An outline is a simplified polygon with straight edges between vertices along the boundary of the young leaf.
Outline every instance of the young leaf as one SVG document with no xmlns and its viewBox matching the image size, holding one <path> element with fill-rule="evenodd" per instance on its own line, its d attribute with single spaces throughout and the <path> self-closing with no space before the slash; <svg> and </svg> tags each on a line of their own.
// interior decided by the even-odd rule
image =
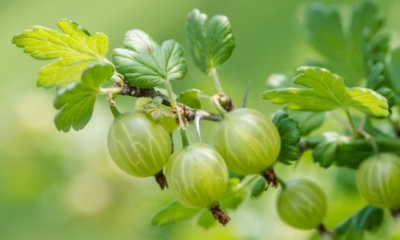
<svg viewBox="0 0 400 240">
<path fill-rule="evenodd" d="M 208 229 L 217 223 L 216 222 L 216 221 L 212 215 L 210 211 L 204 211 L 199 217 L 197 220 L 198 225 L 202 226 L 204 229 Z"/>
<path fill-rule="evenodd" d="M 372 206 L 367 206 L 336 227 L 335 232 L 336 234 L 335 239 L 345 239 L 358 240 L 362 240 L 364 235 L 364 231 L 373 231 L 379 227 L 383 222 L 384 214 L 383 210 Z"/>
<path fill-rule="evenodd" d="M 133 86 L 144 88 L 151 88 L 159 86 L 165 82 L 164 81 L 182 79 L 185 75 L 187 70 L 187 66 L 181 46 L 175 40 L 168 40 L 163 42 L 161 47 L 147 34 L 140 30 L 131 30 L 126 33 L 122 48 L 118 48 L 113 51 L 113 61 L 119 73 L 123 74 L 127 81 Z"/>
<path fill-rule="evenodd" d="M 310 111 L 329 111 L 339 108 L 346 109 L 353 108 L 365 113 L 378 117 L 387 117 L 389 114 L 387 100 L 383 97 L 374 91 L 369 89 L 356 87 L 352 88 L 346 88 L 343 79 L 339 76 L 330 72 L 326 69 L 317 67 L 300 67 L 297 71 L 298 73 L 293 83 L 305 86 L 307 88 L 287 88 L 267 91 L 263 93 L 263 98 L 272 100 L 273 103 L 282 104 L 287 104 L 287 108 L 291 110 Z"/>
<path fill-rule="evenodd" d="M 289 118 L 287 113 L 284 111 L 278 111 L 273 118 L 273 122 L 276 126 L 279 132 L 281 139 L 281 149 L 277 160 L 285 164 L 290 164 L 291 161 L 296 161 L 301 157 L 301 153 L 300 149 L 298 145 L 300 140 L 300 131 L 297 122 Z"/>
<path fill-rule="evenodd" d="M 154 225 L 163 225 L 180 221 L 187 220 L 187 219 L 191 218 L 197 214 L 199 210 L 197 209 L 188 208 L 176 201 L 172 201 L 172 202 L 162 208 L 152 217 L 151 224 Z"/>
<path fill-rule="evenodd" d="M 232 32 L 231 25 L 227 17 L 217 15 L 208 20 L 206 14 L 200 12 L 198 9 L 195 9 L 189 14 L 186 25 L 186 31 L 187 39 L 192 59 L 197 67 L 204 73 L 208 74 L 210 70 L 219 66 L 229 59 L 235 46 L 235 41 Z"/>
<path fill-rule="evenodd" d="M 64 19 L 59 21 L 57 25 L 61 29 L 63 33 L 58 32 L 41 26 L 35 26 L 30 30 L 24 32 L 14 37 L 12 41 L 17 46 L 23 48 L 25 52 L 29 54 L 33 57 L 42 60 L 56 59 L 56 61 L 40 69 L 39 75 L 37 79 L 37 85 L 41 87 L 62 86 L 66 85 L 79 79 L 79 77 L 84 69 L 92 63 L 105 61 L 105 56 L 108 49 L 108 40 L 106 35 L 102 33 L 91 34 L 86 30 L 76 23 L 69 20 Z"/>
<path fill-rule="evenodd" d="M 295 111 L 287 111 L 289 117 L 298 123 L 300 131 L 300 135 L 303 136 L 307 135 L 313 131 L 314 130 L 320 127 L 323 123 L 325 119 L 325 113 L 321 112 L 311 112 L 301 111 L 303 112 Z"/>
<path fill-rule="evenodd" d="M 75 83 L 61 89 L 58 93 L 54 101 L 54 106 L 58 111 L 54 120 L 57 129 L 65 132 L 69 131 L 71 127 L 76 130 L 80 130 L 87 124 L 91 117 L 97 94 L 98 94 L 100 85 L 111 78 L 114 72 L 114 68 L 112 65 L 104 63 L 98 63 L 88 67 L 82 74 L 82 81 L 79 83 Z"/>
<path fill-rule="evenodd" d="M 255 198 L 259 197 L 265 190 L 267 186 L 266 187 L 266 183 L 265 179 L 261 179 L 261 178 L 253 185 L 251 193 L 251 196 Z"/>
<path fill-rule="evenodd" d="M 152 117 L 155 120 L 159 123 L 170 133 L 172 133 L 178 126 L 175 115 L 172 112 L 172 111 L 171 107 L 167 106 L 164 105 L 157 102 L 157 98 L 149 98 L 141 97 L 143 98 L 138 98 L 135 103 L 135 109 L 143 111 L 149 113 Z"/>
<path fill-rule="evenodd" d="M 242 203 L 246 196 L 246 189 L 241 187 L 239 178 L 230 178 L 229 180 L 229 184 L 228 189 L 220 201 L 220 205 L 222 209 L 235 209 Z"/>
<path fill-rule="evenodd" d="M 327 132 L 325 133 L 324 133 L 323 137 L 316 146 L 313 150 L 313 156 L 314 162 L 318 162 L 321 167 L 328 168 L 334 163 L 336 151 L 339 144 L 348 141 L 346 137 L 338 135 L 336 132 Z"/>
<path fill-rule="evenodd" d="M 180 93 L 177 99 L 177 101 L 178 101 L 188 106 L 196 109 L 200 109 L 201 107 L 201 103 L 199 97 L 199 93 L 200 95 L 201 91 L 197 89 L 188 89 L 190 90 L 186 90 Z"/>
</svg>

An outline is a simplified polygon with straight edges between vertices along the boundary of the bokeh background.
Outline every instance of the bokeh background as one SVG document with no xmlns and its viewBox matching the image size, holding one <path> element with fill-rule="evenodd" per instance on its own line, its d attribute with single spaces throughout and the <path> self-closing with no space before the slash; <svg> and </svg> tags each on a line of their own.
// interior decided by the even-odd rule
<svg viewBox="0 0 400 240">
<path fill-rule="evenodd" d="M 266 89 L 265 79 L 272 73 L 292 74 L 295 68 L 316 55 L 308 45 L 302 18 L 304 7 L 311 1 L 299 0 L 141 0 L 84 0 L 71 0 L 67 1 L 49 0 L 24 1 L 20 0 L 0 0 L 0 7 L 0 162 L 0 240 L 83 239 L 146 239 L 184 240 L 209 239 L 243 239 L 247 240 L 270 239 L 308 239 L 315 231 L 299 231 L 289 227 L 280 221 L 275 210 L 275 201 L 278 190 L 270 189 L 259 198 L 246 200 L 238 210 L 229 213 L 233 219 L 227 227 L 216 226 L 206 230 L 189 221 L 162 226 L 151 226 L 150 221 L 153 214 L 173 198 L 169 190 L 161 192 L 152 179 L 142 179 L 128 176 L 117 169 L 108 154 L 106 146 L 107 132 L 113 118 L 106 105 L 105 99 L 100 99 L 96 106 L 93 118 L 84 130 L 65 133 L 57 131 L 52 121 L 55 111 L 52 106 L 54 92 L 36 88 L 35 79 L 39 68 L 47 63 L 34 60 L 10 43 L 13 36 L 34 25 L 43 25 L 54 29 L 59 18 L 70 18 L 93 32 L 100 31 L 109 35 L 110 49 L 120 46 L 124 34 L 127 30 L 138 28 L 147 32 L 158 41 L 173 38 L 186 46 L 184 28 L 186 15 L 192 8 L 198 8 L 210 15 L 223 14 L 228 16 L 232 24 L 237 46 L 230 60 L 218 70 L 225 90 L 239 104 L 247 84 L 251 81 L 251 87 L 248 105 L 269 115 L 276 108 L 260 98 L 260 93 Z M 306 178 L 319 182 L 328 197 L 329 207 L 326 223 L 329 228 L 334 226 L 366 204 L 357 194 L 353 183 L 354 171 L 332 167 L 327 171 L 313 164 L 310 155 L 306 154 L 296 167 L 277 167 L 283 179 Z M 400 25 L 400 0 L 381 0 L 381 13 L 387 17 L 387 24 L 396 45 L 399 41 Z M 200 88 L 207 94 L 213 94 L 214 88 L 211 81 L 191 65 L 186 79 L 173 84 L 175 89 Z M 349 7 L 357 1 L 353 0 L 324 1 L 338 4 L 344 14 L 349 14 Z M 205 122 L 202 126 L 205 141 L 209 141 L 214 124 Z M 328 119 L 322 129 L 333 129 L 338 127 L 335 122 Z M 123 109 L 133 108 L 134 100 L 121 98 L 124 103 Z M 191 137 L 194 142 L 196 138 L 191 130 Z"/>
</svg>

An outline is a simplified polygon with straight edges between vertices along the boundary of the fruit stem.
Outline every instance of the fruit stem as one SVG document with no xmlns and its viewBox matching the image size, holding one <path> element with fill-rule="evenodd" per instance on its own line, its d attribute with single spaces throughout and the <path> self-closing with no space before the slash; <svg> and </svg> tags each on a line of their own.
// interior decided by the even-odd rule
<svg viewBox="0 0 400 240">
<path fill-rule="evenodd" d="M 347 117 L 350 124 L 351 130 L 354 137 L 357 138 L 359 137 L 359 134 L 355 125 L 352 117 L 348 109 L 343 110 L 345 111 L 346 117 Z"/>
<path fill-rule="evenodd" d="M 286 189 L 287 185 L 286 184 L 282 179 L 277 176 L 276 176 L 280 186 L 283 188 L 281 189 Z"/>
<path fill-rule="evenodd" d="M 209 72 L 209 75 L 213 80 L 218 92 L 218 94 L 223 95 L 225 95 L 221 84 L 219 78 L 216 68 L 211 68 Z"/>
<path fill-rule="evenodd" d="M 252 183 L 257 179 L 259 178 L 259 175 L 255 175 L 250 178 L 246 178 L 248 179 L 246 181 L 242 181 L 242 184 L 240 186 L 241 189 L 243 189 L 250 185 Z"/>
<path fill-rule="evenodd" d="M 177 113 L 179 125 L 180 133 L 183 147 L 185 147 L 189 145 L 189 141 L 186 132 L 186 128 L 185 123 L 183 120 L 181 109 L 182 108 L 178 107 L 174 94 L 171 83 L 169 79 L 167 79 L 166 83 L 166 87 L 168 94 L 168 96 L 170 100 L 172 111 Z"/>
<path fill-rule="evenodd" d="M 230 217 L 225 213 L 221 210 L 219 204 L 217 204 L 209 209 L 211 212 L 214 218 L 214 219 L 218 220 L 218 222 L 224 226 L 230 221 Z"/>
<path fill-rule="evenodd" d="M 121 114 L 118 109 L 117 109 L 115 105 L 109 105 L 109 107 L 114 118 L 116 118 L 121 115 Z"/>
</svg>

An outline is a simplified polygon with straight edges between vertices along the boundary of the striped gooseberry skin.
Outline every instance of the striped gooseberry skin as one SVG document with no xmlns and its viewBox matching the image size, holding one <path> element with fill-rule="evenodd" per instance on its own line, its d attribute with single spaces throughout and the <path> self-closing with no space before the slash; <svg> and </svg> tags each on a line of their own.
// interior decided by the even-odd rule
<svg viewBox="0 0 400 240">
<path fill-rule="evenodd" d="M 241 108 L 228 113 L 217 127 L 214 136 L 214 143 L 217 149 L 225 160 L 229 169 L 239 174 L 245 175 L 262 173 L 276 162 L 281 146 L 281 141 L 279 133 L 277 129 L 273 123 L 261 113 L 255 110 L 246 108 Z"/>
<path fill-rule="evenodd" d="M 226 190 L 228 183 L 228 171 L 225 162 L 219 153 L 212 147 L 206 144 L 200 143 L 195 143 L 181 149 L 172 154 L 166 166 L 165 171 L 168 184 L 170 188 L 179 202 L 188 207 L 195 208 L 208 208 L 216 205 Z"/>
<path fill-rule="evenodd" d="M 278 194 L 277 206 L 278 214 L 284 222 L 293 227 L 300 229 L 312 229 L 317 227 L 322 221 L 325 216 L 327 208 L 326 198 L 322 190 L 314 183 L 308 180 L 298 179 L 300 180 L 292 180 L 287 182 L 285 188 Z"/>
<path fill-rule="evenodd" d="M 171 152 L 171 140 L 167 131 L 159 124 L 158 124 L 146 114 L 142 112 L 136 111 L 123 114 L 115 119 L 110 128 L 108 136 L 108 147 L 110 155 L 119 168 L 128 174 L 139 177 L 145 177 L 152 176 L 161 171 L 161 170 L 168 160 Z"/>
<path fill-rule="evenodd" d="M 380 208 L 393 209 L 400 208 L 400 157 L 394 154 L 388 153 L 383 153 L 366 159 L 360 166 L 357 172 L 357 187 L 360 194 L 363 197 L 372 205 Z"/>
</svg>

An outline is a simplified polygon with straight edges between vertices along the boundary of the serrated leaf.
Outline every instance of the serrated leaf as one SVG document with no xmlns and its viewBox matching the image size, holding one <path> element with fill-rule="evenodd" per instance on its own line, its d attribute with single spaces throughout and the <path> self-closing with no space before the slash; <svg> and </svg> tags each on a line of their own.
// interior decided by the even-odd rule
<svg viewBox="0 0 400 240">
<path fill-rule="evenodd" d="M 364 235 L 364 231 L 373 231 L 379 227 L 383 222 L 384 214 L 383 210 L 372 206 L 368 206 L 353 215 L 334 229 L 336 234 L 335 239 L 341 239 L 362 240 Z"/>
<path fill-rule="evenodd" d="M 211 227 L 216 224 L 216 221 L 212 215 L 210 211 L 204 211 L 199 217 L 197 221 L 197 224 L 201 226 L 205 229 L 209 229 Z"/>
<path fill-rule="evenodd" d="M 72 128 L 76 130 L 82 129 L 89 121 L 92 115 L 95 102 L 99 89 L 100 85 L 111 78 L 114 72 L 114 68 L 112 65 L 104 63 L 98 63 L 88 67 L 82 75 L 82 81 L 79 83 L 75 83 L 64 88 L 59 91 L 54 101 L 54 107 L 58 110 L 54 120 L 57 129 L 67 132 Z"/>
<path fill-rule="evenodd" d="M 361 81 L 364 77 L 365 71 L 365 58 L 367 55 L 362 50 L 365 44 L 363 37 L 367 31 L 372 38 L 377 32 L 382 26 L 382 19 L 378 17 L 378 12 L 376 4 L 371 1 L 362 1 L 352 9 L 349 27 L 345 28 L 343 24 L 337 8 L 322 2 L 312 3 L 307 9 L 305 15 L 305 21 L 308 32 L 311 45 L 323 56 L 323 65 L 345 77 L 347 83 L 351 86 L 355 85 Z"/>
<path fill-rule="evenodd" d="M 266 183 L 265 179 L 260 179 L 262 178 L 258 179 L 256 183 L 253 185 L 251 193 L 251 196 L 255 198 L 259 197 L 265 190 L 267 186 Z"/>
<path fill-rule="evenodd" d="M 194 9 L 188 16 L 186 24 L 186 32 L 188 44 L 192 59 L 197 67 L 204 73 L 208 74 L 210 70 L 215 68 L 224 63 L 230 57 L 235 46 L 235 41 L 232 32 L 231 24 L 226 16 L 215 15 L 208 20 L 207 15 L 200 12 L 198 9 Z"/>
<path fill-rule="evenodd" d="M 173 201 L 167 205 L 163 207 L 152 217 L 151 224 L 154 225 L 163 225 L 189 219 L 196 215 L 199 211 L 198 209 L 187 208 L 178 202 L 177 201 Z"/>
<path fill-rule="evenodd" d="M 201 103 L 199 97 L 199 93 L 200 95 L 201 91 L 197 89 L 189 89 L 180 93 L 177 99 L 177 101 L 178 101 L 192 108 L 199 109 L 201 109 Z"/>
<path fill-rule="evenodd" d="M 83 70 L 92 63 L 97 62 L 105 61 L 105 56 L 108 49 L 108 40 L 106 35 L 102 33 L 91 34 L 75 22 L 64 19 L 59 21 L 57 25 L 61 29 L 62 33 L 53 30 L 42 26 L 35 26 L 30 30 L 28 30 L 14 37 L 12 41 L 17 46 L 23 48 L 25 52 L 37 59 L 44 60 L 56 59 L 56 61 L 40 69 L 39 75 L 37 79 L 37 85 L 41 87 L 63 86 L 78 80 Z"/>
<path fill-rule="evenodd" d="M 388 106 L 386 99 L 371 89 L 357 87 L 351 88 L 346 88 L 343 79 L 339 76 L 330 72 L 326 69 L 317 67 L 301 67 L 296 71 L 298 72 L 293 83 L 307 87 L 305 88 L 287 88 L 267 91 L 263 93 L 263 98 L 272 100 L 273 103 L 280 104 L 286 104 L 286 107 L 291 110 L 310 111 L 327 111 L 334 110 L 338 108 L 347 109 L 352 108 L 377 117 L 386 117 L 389 115 Z"/>
<path fill-rule="evenodd" d="M 307 135 L 322 125 L 325 119 L 325 113 L 317 112 L 311 112 L 301 111 L 303 112 L 297 111 L 288 111 L 288 113 L 289 117 L 298 123 L 300 131 L 300 135 L 303 136 Z"/>
<path fill-rule="evenodd" d="M 142 88 L 151 88 L 159 86 L 167 81 L 181 79 L 185 76 L 187 70 L 187 66 L 181 46 L 176 41 L 172 40 L 164 41 L 160 47 L 151 37 L 141 30 L 134 29 L 127 32 L 123 44 L 123 48 L 118 48 L 113 51 L 113 61 L 116 66 L 118 72 L 124 75 L 125 79 L 129 82 L 130 85 Z"/>
<path fill-rule="evenodd" d="M 222 209 L 236 209 L 244 200 L 246 196 L 246 189 L 241 187 L 239 178 L 230 178 L 228 184 L 228 189 L 225 193 L 224 195 L 219 202 L 220 205 Z"/>
<path fill-rule="evenodd" d="M 274 114 L 273 122 L 276 126 L 280 135 L 281 139 L 281 149 L 278 157 L 278 161 L 285 164 L 290 164 L 291 161 L 296 161 L 301 157 L 301 153 L 300 149 L 298 145 L 300 140 L 300 131 L 297 122 L 289 118 L 287 113 L 281 110 Z"/>
</svg>

